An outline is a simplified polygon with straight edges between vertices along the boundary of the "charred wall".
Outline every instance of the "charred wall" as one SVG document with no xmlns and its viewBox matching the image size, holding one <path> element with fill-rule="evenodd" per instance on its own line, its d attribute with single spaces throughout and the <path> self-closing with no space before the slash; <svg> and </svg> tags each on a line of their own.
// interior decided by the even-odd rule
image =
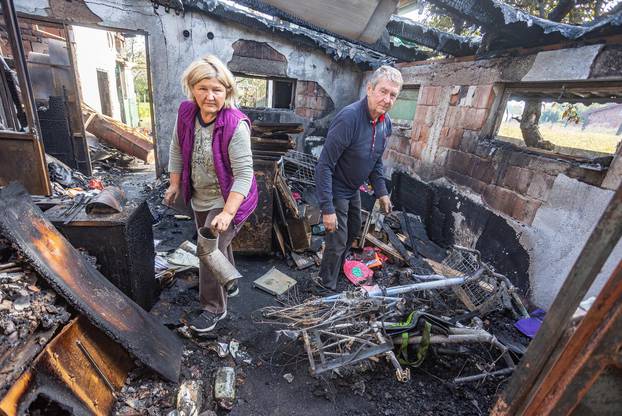
<svg viewBox="0 0 622 416">
<path fill-rule="evenodd" d="M 392 199 L 397 209 L 419 215 L 425 224 L 429 237 L 441 246 L 462 245 L 466 242 L 472 247 L 480 251 L 483 259 L 494 267 L 496 271 L 505 275 L 524 293 L 529 293 L 529 255 L 520 242 L 520 235 L 499 215 L 472 200 L 451 187 L 432 182 L 426 183 L 401 172 L 397 172 L 392 175 Z"/>
<path fill-rule="evenodd" d="M 499 114 L 503 112 L 507 98 L 505 91 L 507 84 L 518 85 L 522 82 L 600 82 L 619 81 L 621 77 L 604 69 L 622 61 L 616 45 L 592 45 L 573 49 L 537 52 L 531 55 L 467 61 L 445 61 L 403 66 L 401 70 L 407 86 L 419 87 L 419 96 L 411 130 L 398 131 L 392 138 L 384 158 L 388 167 L 416 178 L 434 190 L 433 197 L 425 197 L 417 204 L 426 206 L 431 236 L 437 229 L 441 236 L 453 236 L 453 242 L 471 247 L 485 247 L 489 259 L 497 263 L 508 263 L 505 272 L 512 268 L 528 273 L 532 289 L 532 300 L 544 307 L 549 305 L 604 209 L 621 177 L 622 154 L 619 149 L 609 169 L 602 171 L 591 169 L 580 163 L 553 154 L 520 147 L 493 139 Z M 465 203 L 459 195 L 454 198 L 459 204 L 441 203 L 443 193 L 453 193 L 455 189 L 469 200 Z M 621 243 L 611 257 L 622 256 Z M 589 294 L 594 295 L 599 289 L 598 283 Z M 503 239 L 511 235 L 512 244 Z M 482 210 L 488 214 L 473 214 Z M 606 274 L 612 266 L 601 273 Z"/>
<path fill-rule="evenodd" d="M 148 35 L 153 92 L 155 125 L 157 144 L 158 167 L 160 171 L 167 169 L 169 147 L 179 103 L 185 98 L 179 81 L 183 71 L 191 61 L 207 54 L 215 54 L 225 63 L 231 63 L 244 73 L 250 72 L 258 76 L 278 76 L 296 81 L 294 103 L 294 109 L 282 109 L 248 110 L 249 116 L 266 121 L 295 122 L 303 123 L 305 130 L 302 136 L 319 135 L 326 131 L 335 109 L 341 108 L 359 98 L 359 88 L 363 72 L 359 66 L 343 57 L 339 61 L 329 56 L 325 50 L 300 41 L 298 37 L 277 31 L 256 29 L 252 26 L 224 19 L 216 15 L 192 9 L 179 16 L 173 12 L 167 13 L 161 8 L 155 12 L 150 1 L 125 2 L 120 0 L 104 2 L 90 0 L 67 2 L 63 0 L 15 0 L 17 11 L 34 17 L 38 16 L 76 23 L 96 24 L 103 28 L 117 28 L 123 30 L 138 30 Z M 241 40 L 254 42 L 244 45 L 236 42 Z M 250 69 L 248 61 L 256 64 Z M 339 50 L 339 45 L 334 45 L 334 50 Z"/>
</svg>

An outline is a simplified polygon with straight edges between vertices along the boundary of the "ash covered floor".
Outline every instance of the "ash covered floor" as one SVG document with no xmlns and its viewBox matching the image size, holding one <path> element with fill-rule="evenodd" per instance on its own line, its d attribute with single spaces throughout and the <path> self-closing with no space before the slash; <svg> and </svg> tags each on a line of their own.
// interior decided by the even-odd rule
<svg viewBox="0 0 622 416">
<path fill-rule="evenodd" d="M 207 414 L 256 415 L 320 415 L 327 414 L 350 415 L 487 415 L 497 393 L 504 387 L 506 378 L 494 378 L 458 385 L 451 380 L 473 369 L 479 361 L 493 359 L 494 351 L 487 345 L 456 346 L 452 352 L 441 346 L 431 346 L 424 362 L 418 368 L 411 368 L 411 379 L 404 383 L 396 381 L 394 368 L 383 357 L 375 362 L 367 361 L 339 370 L 339 374 L 329 372 L 313 378 L 309 372 L 309 362 L 301 341 L 277 339 L 274 326 L 255 322 L 258 309 L 269 305 L 278 306 L 277 298 L 253 287 L 253 281 L 274 267 L 297 280 L 295 291 L 299 301 L 312 296 L 311 275 L 317 272 L 317 266 L 301 271 L 291 267 L 284 259 L 275 257 L 236 257 L 236 265 L 242 274 L 239 296 L 230 299 L 227 318 L 219 324 L 213 333 L 205 337 L 184 337 L 181 322 L 199 309 L 197 272 L 189 271 L 179 275 L 171 286 L 163 290 L 152 312 L 185 340 L 180 383 L 187 380 L 201 380 L 203 384 L 201 410 Z M 115 414 L 126 415 L 146 414 L 167 415 L 176 409 L 176 400 L 179 384 L 165 382 L 142 367 L 131 373 L 117 403 Z M 185 240 L 196 241 L 193 221 L 174 219 L 175 212 L 159 204 L 164 187 L 149 184 L 149 175 L 139 173 L 126 176 L 122 182 L 125 189 L 131 188 L 138 194 L 146 194 L 155 217 L 154 238 L 161 241 L 155 251 L 172 250 Z M 231 411 L 220 409 L 213 398 L 214 376 L 217 369 L 228 366 L 236 368 L 236 401 Z M 483 320 L 484 329 L 517 345 L 527 345 L 528 340 L 513 328 L 514 318 L 508 313 L 494 312 Z M 236 360 L 230 355 L 221 358 L 216 351 L 218 343 L 229 344 L 238 341 L 242 356 Z M 338 291 L 353 286 L 342 278 Z"/>
<path fill-rule="evenodd" d="M 230 299 L 228 317 L 221 322 L 211 337 L 185 339 L 181 379 L 199 379 L 204 381 L 204 409 L 218 409 L 212 398 L 213 377 L 217 367 L 234 366 L 236 370 L 238 399 L 230 413 L 220 409 L 217 414 L 246 415 L 319 415 L 328 414 L 351 415 L 478 415 L 487 414 L 496 394 L 504 385 L 503 381 L 496 379 L 456 386 L 450 380 L 458 374 L 469 358 L 469 353 L 458 356 L 440 355 L 431 350 L 421 367 L 411 369 L 411 380 L 405 383 L 397 382 L 393 368 L 383 359 L 377 363 L 359 365 L 350 370 L 341 370 L 342 376 L 334 374 L 314 378 L 309 373 L 309 363 L 301 342 L 277 340 L 273 326 L 254 323 L 252 317 L 256 310 L 267 305 L 277 305 L 275 298 L 252 287 L 252 282 L 274 266 L 298 281 L 297 287 L 301 296 L 310 295 L 308 278 L 311 271 L 292 270 L 284 261 L 273 258 L 258 258 L 238 257 L 236 264 L 243 275 L 238 296 Z M 134 378 L 124 390 L 124 397 L 119 401 L 118 414 L 167 414 L 174 406 L 178 385 L 158 381 L 153 377 L 139 371 L 134 373 Z M 190 273 L 177 280 L 173 287 L 162 292 L 160 304 L 155 305 L 153 312 L 157 314 L 165 310 L 163 320 L 171 326 L 175 318 L 199 307 L 196 274 Z M 235 361 L 230 355 L 222 359 L 210 347 L 217 342 L 227 343 L 235 339 L 252 360 L 250 364 Z M 497 326 L 511 326 L 511 317 L 498 316 Z M 291 383 L 286 380 L 285 374 L 293 375 Z"/>
</svg>

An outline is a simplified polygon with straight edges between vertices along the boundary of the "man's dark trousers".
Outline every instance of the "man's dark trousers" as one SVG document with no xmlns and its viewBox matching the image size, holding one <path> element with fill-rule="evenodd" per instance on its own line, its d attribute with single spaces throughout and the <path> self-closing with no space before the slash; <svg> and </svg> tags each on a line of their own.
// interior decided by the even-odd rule
<svg viewBox="0 0 622 416">
<path fill-rule="evenodd" d="M 322 279 L 324 286 L 334 290 L 336 287 L 339 274 L 342 268 L 343 264 L 355 238 L 360 235 L 361 227 L 361 201 L 358 189 L 354 196 L 350 199 L 333 199 L 333 203 L 337 220 L 337 230 L 331 233 L 327 232 L 325 238 L 325 247 L 323 255 L 319 274 Z"/>
</svg>

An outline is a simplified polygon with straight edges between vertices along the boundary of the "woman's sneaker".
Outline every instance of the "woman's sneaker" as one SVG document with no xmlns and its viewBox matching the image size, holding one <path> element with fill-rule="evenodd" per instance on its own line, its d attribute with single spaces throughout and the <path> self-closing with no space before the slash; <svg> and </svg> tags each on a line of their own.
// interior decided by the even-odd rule
<svg viewBox="0 0 622 416">
<path fill-rule="evenodd" d="M 189 324 L 189 328 L 199 334 L 208 332 L 214 329 L 218 321 L 219 321 L 225 318 L 227 314 L 227 311 L 225 311 L 221 314 L 213 313 L 204 309 L 201 314 L 192 319 Z"/>
<path fill-rule="evenodd" d="M 235 282 L 234 282 L 226 289 L 227 293 L 227 297 L 229 298 L 237 296 L 239 293 L 239 288 L 237 283 Z"/>
</svg>

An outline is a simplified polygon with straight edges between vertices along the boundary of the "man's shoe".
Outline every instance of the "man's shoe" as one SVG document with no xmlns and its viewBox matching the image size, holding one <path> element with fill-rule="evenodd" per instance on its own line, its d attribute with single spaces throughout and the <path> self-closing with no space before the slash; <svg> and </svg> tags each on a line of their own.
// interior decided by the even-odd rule
<svg viewBox="0 0 622 416">
<path fill-rule="evenodd" d="M 311 291 L 314 295 L 323 297 L 326 296 L 330 296 L 336 294 L 336 290 L 324 285 L 323 280 L 319 275 L 315 275 L 311 276 L 312 284 Z"/>
<path fill-rule="evenodd" d="M 238 284 L 234 282 L 227 288 L 227 297 L 229 298 L 237 296 L 239 293 L 239 289 Z"/>
<path fill-rule="evenodd" d="M 217 323 L 221 320 L 225 318 L 227 314 L 226 310 L 221 314 L 217 314 L 203 309 L 203 312 L 191 320 L 189 324 L 190 329 L 199 334 L 206 333 L 214 329 Z"/>
</svg>

